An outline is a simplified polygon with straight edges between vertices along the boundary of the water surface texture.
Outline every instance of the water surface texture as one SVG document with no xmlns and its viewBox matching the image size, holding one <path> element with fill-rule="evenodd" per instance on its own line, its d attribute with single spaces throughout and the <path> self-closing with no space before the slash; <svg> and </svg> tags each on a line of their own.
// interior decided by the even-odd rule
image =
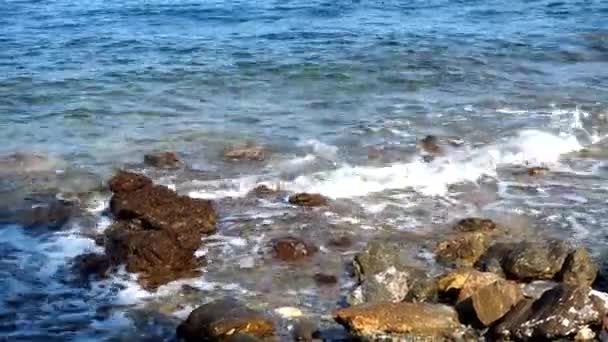
<svg viewBox="0 0 608 342">
<path fill-rule="evenodd" d="M 442 269 L 432 261 L 432 246 L 450 222 L 469 215 L 487 216 L 532 236 L 557 237 L 587 246 L 600 261 L 607 247 L 608 144 L 602 140 L 608 132 L 608 2 L 601 0 L 534 1 L 372 0 L 139 1 L 1 0 L 0 15 L 0 156 L 20 152 L 45 156 L 44 165 L 0 171 L 1 211 L 11 211 L 20 195 L 52 190 L 63 197 L 108 179 L 117 167 L 129 166 L 189 196 L 215 199 L 221 217 L 218 235 L 210 237 L 201 251 L 210 260 L 203 277 L 170 284 L 151 294 L 139 288 L 130 275 L 122 274 L 83 287 L 70 281 L 70 262 L 76 255 L 99 248 L 84 232 L 102 232 L 112 221 L 104 210 L 109 195 L 102 191 L 89 193 L 87 215 L 58 229 L 32 231 L 18 222 L 1 223 L 0 235 L 0 335 L 12 341 L 95 341 L 172 340 L 176 323 L 197 305 L 229 293 L 269 313 L 282 306 L 296 306 L 327 328 L 329 338 L 342 338 L 327 314 L 340 303 L 353 281 L 344 265 L 372 238 L 403 240 L 405 258 L 436 273 Z M 250 198 L 246 193 L 261 183 L 286 190 L 318 192 L 333 199 L 330 208 L 312 210 Z M 269 240 L 288 233 L 313 240 L 321 249 L 315 259 L 300 265 L 285 265 L 273 260 Z M 227 162 L 219 156 L 227 144 L 250 142 L 265 146 L 269 156 L 262 162 Z M 191 168 L 162 173 L 142 166 L 144 152 L 175 150 Z M 426 163 L 417 142 L 427 134 L 459 143 L 446 145 L 446 154 Z M 319 287 L 311 278 L 317 271 L 339 276 L 339 286 Z M 328 238 L 349 235 L 355 244 L 348 250 L 329 248 Z M 550 174 L 537 178 L 519 174 L 520 167 L 549 166 Z M 291 322 L 276 317 L 284 338 Z"/>
</svg>

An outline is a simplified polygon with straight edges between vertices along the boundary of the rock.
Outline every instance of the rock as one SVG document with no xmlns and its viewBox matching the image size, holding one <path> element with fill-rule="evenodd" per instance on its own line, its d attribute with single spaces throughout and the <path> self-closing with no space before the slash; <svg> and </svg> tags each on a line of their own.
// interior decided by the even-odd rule
<svg viewBox="0 0 608 342">
<path fill-rule="evenodd" d="M 58 161 L 54 161 L 47 157 L 36 153 L 25 153 L 17 152 L 9 155 L 0 156 L 0 175 L 25 173 L 36 172 L 44 172 L 49 171 L 55 167 Z"/>
<path fill-rule="evenodd" d="M 547 243 L 542 243 L 522 242 L 516 245 L 506 256 L 502 262 L 502 266 L 507 276 L 512 279 L 527 281 L 534 280 L 546 280 L 553 279 L 556 275 L 561 270 L 569 251 L 567 244 L 561 241 L 551 241 Z"/>
<path fill-rule="evenodd" d="M 536 167 L 531 167 L 527 169 L 527 174 L 530 176 L 541 176 L 545 175 L 549 173 L 549 168 L 543 166 L 540 166 Z"/>
<path fill-rule="evenodd" d="M 336 276 L 335 275 L 319 273 L 316 273 L 313 278 L 315 282 L 318 286 L 324 286 L 333 285 L 337 284 L 338 280 Z"/>
<path fill-rule="evenodd" d="M 546 292 L 537 301 L 526 299 L 521 302 L 493 329 L 493 333 L 497 336 L 508 338 L 529 339 L 551 339 L 573 337 L 581 330 L 590 325 L 600 326 L 606 306 L 604 301 L 593 295 L 590 287 L 576 287 L 565 284 L 561 284 Z"/>
<path fill-rule="evenodd" d="M 359 282 L 363 281 L 367 275 L 374 275 L 386 270 L 392 266 L 401 265 L 400 252 L 399 248 L 395 244 L 389 243 L 385 243 L 378 241 L 372 241 L 367 245 L 365 250 L 355 256 L 353 263 L 355 274 Z"/>
<path fill-rule="evenodd" d="M 596 334 L 588 327 L 585 327 L 580 330 L 577 333 L 574 338 L 575 341 L 595 341 Z"/>
<path fill-rule="evenodd" d="M 309 320 L 304 319 L 299 321 L 294 324 L 292 332 L 293 340 L 297 342 L 311 342 L 320 338 L 320 333 L 318 328 L 316 324 Z"/>
<path fill-rule="evenodd" d="M 384 302 L 400 302 L 404 300 L 409 293 L 408 281 L 410 276 L 409 273 L 398 271 L 395 267 L 391 266 L 387 270 L 378 273 L 372 276 L 367 276 L 365 280 L 358 287 L 353 290 L 348 299 L 349 304 L 353 305 L 357 305 L 365 303 Z"/>
<path fill-rule="evenodd" d="M 87 253 L 89 254 L 78 255 L 74 260 L 73 264 L 74 270 L 79 276 L 81 280 L 87 280 L 91 277 L 95 277 L 99 279 L 106 278 L 110 269 L 110 259 L 106 255 L 93 253 Z"/>
<path fill-rule="evenodd" d="M 485 219 L 481 218 L 472 217 L 470 218 L 466 218 L 459 221 L 457 223 L 454 227 L 454 230 L 461 232 L 494 232 L 497 226 L 493 221 L 489 219 Z"/>
<path fill-rule="evenodd" d="M 224 340 L 227 342 L 263 342 L 263 340 L 251 335 L 247 334 L 237 334 L 231 335 Z"/>
<path fill-rule="evenodd" d="M 476 314 L 477 319 L 485 326 L 490 326 L 501 318 L 515 306 L 523 297 L 521 289 L 516 283 L 504 280 L 499 280 L 480 288 L 472 294 L 471 298 L 472 306 Z"/>
<path fill-rule="evenodd" d="M 125 171 L 120 170 L 109 182 L 109 187 L 112 192 L 116 194 L 123 193 L 127 193 L 132 192 L 139 189 L 153 185 L 152 180 L 143 175 Z"/>
<path fill-rule="evenodd" d="M 301 260 L 305 258 L 313 255 L 317 252 L 317 248 L 313 245 L 298 238 L 292 237 L 283 237 L 285 238 L 276 239 L 273 243 L 273 248 L 276 258 L 283 261 L 292 262 Z"/>
<path fill-rule="evenodd" d="M 446 305 L 422 303 L 408 303 L 404 302 L 398 303 L 382 302 L 380 303 L 368 304 L 337 310 L 333 312 L 334 319 L 352 334 L 361 338 L 376 340 L 386 337 L 393 338 L 420 337 L 425 338 L 444 338 L 449 339 L 459 335 L 465 330 L 459 322 L 457 312 L 452 308 Z"/>
<path fill-rule="evenodd" d="M 439 144 L 439 140 L 436 136 L 430 135 L 428 135 L 420 141 L 420 145 L 423 151 L 424 151 L 432 155 L 439 155 L 443 153 L 443 149 L 441 148 Z"/>
<path fill-rule="evenodd" d="M 352 247 L 353 243 L 352 239 L 349 236 L 345 235 L 341 235 L 343 236 L 335 237 L 329 239 L 328 244 L 329 246 L 337 248 L 347 248 Z"/>
<path fill-rule="evenodd" d="M 552 289 L 558 285 L 558 283 L 553 281 L 539 280 L 528 283 L 524 284 L 523 285 L 522 289 L 524 297 L 534 299 L 534 300 L 538 299 L 547 291 Z"/>
<path fill-rule="evenodd" d="M 29 228 L 44 228 L 54 230 L 63 228 L 71 219 L 79 214 L 80 208 L 73 202 L 60 200 L 51 194 L 43 195 L 38 194 L 29 196 L 22 201 L 14 204 L 17 208 L 11 208 L 0 213 L 0 222 L 22 225 Z"/>
<path fill-rule="evenodd" d="M 590 286 L 594 283 L 598 273 L 598 267 L 593 260 L 585 248 L 578 248 L 567 256 L 559 276 L 559 279 L 565 283 L 573 285 Z"/>
<path fill-rule="evenodd" d="M 182 339 L 187 342 L 210 341 L 229 341 L 230 338 L 239 334 L 250 335 L 251 337 L 262 338 L 270 336 L 274 334 L 274 324 L 264 315 L 245 306 L 239 302 L 233 299 L 223 299 L 203 305 L 192 311 L 187 319 L 178 326 L 177 331 L 177 339 Z"/>
<path fill-rule="evenodd" d="M 491 245 L 475 264 L 475 268 L 485 272 L 495 273 L 499 275 L 504 276 L 504 271 L 502 266 L 503 260 L 510 251 L 515 248 L 515 243 L 496 243 Z"/>
<path fill-rule="evenodd" d="M 263 146 L 256 146 L 256 145 L 249 143 L 242 145 L 234 145 L 226 147 L 223 152 L 223 157 L 228 160 L 239 160 L 260 161 L 264 161 L 266 152 Z"/>
<path fill-rule="evenodd" d="M 267 185 L 261 184 L 252 189 L 250 193 L 256 196 L 263 196 L 274 195 L 278 193 L 278 190 L 270 189 Z"/>
<path fill-rule="evenodd" d="M 164 169 L 174 169 L 178 168 L 182 166 L 181 162 L 177 155 L 173 152 L 164 152 L 156 154 L 148 154 L 144 155 L 144 163 L 149 166 Z"/>
<path fill-rule="evenodd" d="M 439 292 L 447 297 L 452 297 L 456 298 L 455 303 L 459 303 L 469 298 L 480 289 L 502 279 L 499 275 L 489 272 L 482 272 L 469 268 L 464 268 L 442 275 L 437 282 Z"/>
<path fill-rule="evenodd" d="M 463 233 L 458 233 L 453 237 L 438 243 L 435 250 L 436 256 L 439 261 L 463 265 L 472 265 L 483 255 L 487 248 L 488 243 L 486 235 L 480 232 L 467 232 Z"/>
<path fill-rule="evenodd" d="M 324 206 L 328 204 L 327 198 L 319 194 L 299 193 L 293 195 L 289 197 L 288 201 L 290 204 L 307 207 L 315 207 Z"/>
<path fill-rule="evenodd" d="M 296 318 L 301 317 L 305 314 L 299 309 L 294 307 L 279 307 L 281 308 L 276 308 L 274 311 L 275 313 L 283 318 L 288 319 L 292 319 Z"/>
</svg>

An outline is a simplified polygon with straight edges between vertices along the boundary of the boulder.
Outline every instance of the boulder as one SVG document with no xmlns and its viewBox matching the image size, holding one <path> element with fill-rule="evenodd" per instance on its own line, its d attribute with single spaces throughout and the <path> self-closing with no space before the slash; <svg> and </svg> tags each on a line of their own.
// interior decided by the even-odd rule
<svg viewBox="0 0 608 342">
<path fill-rule="evenodd" d="M 203 305 L 192 311 L 186 320 L 179 325 L 176 332 L 178 340 L 182 339 L 186 342 L 213 341 L 232 341 L 231 339 L 238 335 L 249 335 L 250 337 L 261 338 L 267 337 L 273 335 L 275 330 L 273 322 L 263 314 L 247 307 L 235 299 L 228 298 L 219 300 Z"/>
<path fill-rule="evenodd" d="M 444 241 L 439 242 L 436 247 L 435 252 L 438 260 L 443 262 L 460 265 L 473 265 L 485 252 L 488 246 L 488 240 L 486 235 L 482 232 L 465 232 L 463 233 L 458 233 Z"/>
<path fill-rule="evenodd" d="M 397 245 L 390 243 L 386 243 L 379 241 L 371 241 L 366 247 L 364 251 L 356 255 L 353 261 L 353 265 L 358 281 L 362 282 L 367 275 L 373 275 L 384 271 L 390 267 L 393 266 L 401 265 L 400 250 Z"/>
<path fill-rule="evenodd" d="M 435 136 L 431 135 L 429 135 L 420 140 L 420 146 L 423 151 L 432 155 L 440 155 L 444 152 L 440 145 L 439 138 Z"/>
<path fill-rule="evenodd" d="M 317 252 L 317 248 L 310 243 L 298 238 L 294 237 L 283 237 L 285 238 L 280 238 L 273 241 L 273 247 L 274 253 L 276 258 L 283 261 L 292 262 L 298 261 L 311 256 Z"/>
<path fill-rule="evenodd" d="M 337 310 L 333 312 L 334 319 L 348 330 L 351 334 L 364 339 L 378 340 L 384 338 L 438 338 L 451 339 L 462 334 L 465 330 L 458 320 L 458 315 L 454 309 L 448 306 L 437 304 L 399 302 L 401 303 L 381 302 L 372 304 L 366 304 Z"/>
<path fill-rule="evenodd" d="M 502 266 L 508 278 L 525 281 L 538 280 L 546 280 L 553 279 L 560 271 L 569 252 L 569 248 L 567 244 L 562 241 L 550 241 L 546 243 L 521 242 L 515 245 L 513 249 L 502 259 Z"/>
<path fill-rule="evenodd" d="M 493 328 L 492 332 L 496 337 L 505 338 L 528 339 L 547 339 L 572 338 L 581 330 L 590 326 L 597 326 L 601 325 L 605 309 L 605 304 L 604 300 L 596 296 L 590 288 L 585 286 L 577 287 L 566 284 L 561 284 L 544 293 L 538 300 L 524 299 L 519 303 Z"/>
<path fill-rule="evenodd" d="M 0 211 L 0 222 L 22 225 L 29 228 L 44 228 L 54 230 L 63 228 L 71 219 L 80 213 L 80 208 L 75 202 L 60 200 L 53 194 L 34 194 L 12 204 L 16 207 Z"/>
<path fill-rule="evenodd" d="M 144 155 L 144 162 L 146 165 L 162 169 L 174 169 L 178 168 L 182 166 L 182 164 L 178 156 L 173 152 L 161 152 L 163 153 L 149 154 Z"/>
<path fill-rule="evenodd" d="M 499 280 L 480 288 L 471 295 L 471 303 L 477 318 L 485 327 L 490 326 L 501 318 L 507 313 L 523 298 L 522 292 L 520 286 L 513 281 Z"/>
<path fill-rule="evenodd" d="M 398 271 L 393 265 L 382 272 L 367 276 L 361 284 L 353 290 L 348 299 L 349 304 L 353 305 L 357 305 L 365 303 L 384 302 L 400 302 L 406 299 L 409 291 L 408 282 L 410 274 L 406 272 Z"/>
<path fill-rule="evenodd" d="M 489 272 L 482 272 L 469 268 L 463 268 L 445 274 L 439 277 L 437 282 L 439 293 L 450 298 L 456 298 L 455 303 L 460 303 L 469 298 L 480 289 L 502 279 L 499 275 Z"/>
<path fill-rule="evenodd" d="M 484 272 L 488 272 L 495 273 L 504 277 L 504 271 L 502 266 L 503 260 L 508 254 L 513 248 L 514 250 L 516 244 L 512 243 L 496 243 L 491 245 L 475 264 L 475 268 Z"/>
<path fill-rule="evenodd" d="M 87 280 L 93 277 L 100 279 L 106 278 L 110 269 L 110 259 L 106 255 L 94 253 L 88 253 L 76 257 L 73 262 L 73 269 L 78 275 L 81 280 Z"/>
<path fill-rule="evenodd" d="M 236 145 L 232 145 L 225 148 L 223 154 L 224 159 L 236 161 L 234 160 L 262 161 L 265 159 L 266 152 L 264 147 L 252 144 L 251 142 L 246 144 Z"/>
<path fill-rule="evenodd" d="M 567 256 L 559 276 L 559 279 L 565 283 L 573 285 L 590 286 L 594 283 L 598 273 L 598 267 L 588 252 L 585 248 L 578 248 Z"/>
<path fill-rule="evenodd" d="M 250 194 L 260 197 L 261 197 L 278 194 L 277 193 L 280 191 L 272 189 L 266 185 L 262 184 L 255 187 L 255 188 L 251 190 Z"/>
<path fill-rule="evenodd" d="M 461 232 L 495 232 L 497 225 L 492 220 L 488 219 L 473 217 L 462 219 L 455 224 L 454 230 Z"/>
<path fill-rule="evenodd" d="M 328 199 L 325 197 L 319 194 L 302 193 L 298 193 L 293 195 L 289 197 L 288 202 L 294 205 L 308 207 L 315 207 L 324 206 L 328 204 Z"/>
</svg>

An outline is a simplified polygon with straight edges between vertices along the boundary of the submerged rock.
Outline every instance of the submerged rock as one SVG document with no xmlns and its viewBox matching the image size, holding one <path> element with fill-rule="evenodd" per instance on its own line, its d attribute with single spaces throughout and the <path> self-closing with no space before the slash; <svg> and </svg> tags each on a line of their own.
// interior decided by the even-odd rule
<svg viewBox="0 0 608 342">
<path fill-rule="evenodd" d="M 248 335 L 252 337 L 259 338 L 267 337 L 273 335 L 275 330 L 273 322 L 261 313 L 253 310 L 236 300 L 228 298 L 212 302 L 201 306 L 191 312 L 187 319 L 178 326 L 177 331 L 177 338 L 187 342 L 212 341 L 230 341 L 238 335 Z"/>
<path fill-rule="evenodd" d="M 585 248 L 578 248 L 567 256 L 559 276 L 559 279 L 565 283 L 573 285 L 590 286 L 594 283 L 598 273 L 598 267 L 588 252 Z"/>
<path fill-rule="evenodd" d="M 251 143 L 240 145 L 234 145 L 226 147 L 223 152 L 223 157 L 228 160 L 240 160 L 259 161 L 263 161 L 266 156 L 266 152 L 263 146 L 258 146 Z"/>
<path fill-rule="evenodd" d="M 313 245 L 305 241 L 295 237 L 283 237 L 285 238 L 276 239 L 273 243 L 273 247 L 274 253 L 276 258 L 283 261 L 292 262 L 298 261 L 311 256 L 317 252 L 317 248 Z"/>
<path fill-rule="evenodd" d="M 549 173 L 549 168 L 542 166 L 538 166 L 536 167 L 531 167 L 526 170 L 527 174 L 530 176 L 543 176 Z"/>
<path fill-rule="evenodd" d="M 456 311 L 451 307 L 439 304 L 417 303 L 408 303 L 404 302 L 398 303 L 383 302 L 379 303 L 368 304 L 337 310 L 333 314 L 335 320 L 342 325 L 352 334 L 361 338 L 375 340 L 385 338 L 443 338 L 450 339 L 461 335 L 466 330 L 460 323 Z"/>
<path fill-rule="evenodd" d="M 13 204 L 16 208 L 7 208 L 0 211 L 0 222 L 16 224 L 31 228 L 44 228 L 53 230 L 60 229 L 66 225 L 71 219 L 81 213 L 81 208 L 74 202 L 61 200 L 52 194 L 43 195 L 37 194 L 28 197 Z"/>
<path fill-rule="evenodd" d="M 85 281 L 92 277 L 100 279 L 107 278 L 110 267 L 110 259 L 106 255 L 94 253 L 89 253 L 87 254 L 79 255 L 74 259 L 73 264 L 74 271 L 77 273 L 81 280 Z"/>
<path fill-rule="evenodd" d="M 176 169 L 181 167 L 182 163 L 176 153 L 172 152 L 161 152 L 163 153 L 152 154 L 148 154 L 144 155 L 144 163 L 149 166 L 164 169 Z"/>
<path fill-rule="evenodd" d="M 606 309 L 604 300 L 596 296 L 588 286 L 576 287 L 565 284 L 561 284 L 556 287 L 544 293 L 538 300 L 524 299 L 514 307 L 492 331 L 495 336 L 502 338 L 533 339 L 551 339 L 573 337 L 581 330 L 590 325 L 600 326 Z"/>
<path fill-rule="evenodd" d="M 319 194 L 302 193 L 298 193 L 293 195 L 289 197 L 288 201 L 290 204 L 307 207 L 315 207 L 324 206 L 328 204 L 328 199 L 325 197 Z"/>
<path fill-rule="evenodd" d="M 443 153 L 443 149 L 440 146 L 439 138 L 435 136 L 431 135 L 429 135 L 420 140 L 420 145 L 423 151 L 424 151 L 432 155 L 438 155 Z"/>
<path fill-rule="evenodd" d="M 475 217 L 466 218 L 458 221 L 454 227 L 454 231 L 465 232 L 493 232 L 496 230 L 497 226 L 495 222 L 489 219 L 479 218 Z"/>
<path fill-rule="evenodd" d="M 106 238 L 105 244 L 106 252 L 114 264 L 125 263 L 128 271 L 140 273 L 139 282 L 147 288 L 152 288 L 182 277 L 190 277 L 196 275 L 201 264 L 194 254 L 200 245 L 202 237 L 215 231 L 216 213 L 210 201 L 181 196 L 166 187 L 153 185 L 151 180 L 139 174 L 121 171 L 110 181 L 110 187 L 114 192 L 110 205 L 112 212 L 118 220 L 105 234 Z"/>
<path fill-rule="evenodd" d="M 41 154 L 16 152 L 8 155 L 0 156 L 0 175 L 11 174 L 15 174 L 37 172 L 44 172 L 49 171 L 56 167 L 59 162 Z"/>
</svg>

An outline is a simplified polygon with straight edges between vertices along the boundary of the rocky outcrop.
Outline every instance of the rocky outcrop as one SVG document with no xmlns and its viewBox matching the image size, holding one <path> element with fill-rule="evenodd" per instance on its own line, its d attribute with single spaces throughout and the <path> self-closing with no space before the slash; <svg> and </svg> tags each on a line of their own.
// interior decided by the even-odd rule
<svg viewBox="0 0 608 342">
<path fill-rule="evenodd" d="M 447 273 L 438 278 L 437 284 L 439 293 L 445 298 L 456 303 L 457 304 L 470 298 L 476 291 L 501 279 L 502 278 L 494 273 L 488 272 L 482 272 L 469 268 L 464 268 Z"/>
<path fill-rule="evenodd" d="M 547 243 L 538 243 L 522 242 L 516 245 L 503 259 L 501 264 L 505 273 L 509 278 L 526 281 L 548 279 L 553 279 L 561 269 L 569 252 L 569 248 L 567 244 L 562 241 L 551 241 Z"/>
<path fill-rule="evenodd" d="M 273 335 L 275 330 L 273 322 L 267 317 L 261 313 L 253 310 L 238 301 L 234 299 L 229 298 L 212 302 L 201 306 L 191 312 L 187 319 L 178 326 L 177 331 L 177 338 L 187 342 L 212 341 L 233 341 L 236 336 L 243 336 L 247 335 L 251 338 L 263 338 Z"/>
<path fill-rule="evenodd" d="M 515 282 L 503 280 L 499 280 L 480 288 L 471 295 L 471 305 L 475 314 L 477 319 L 486 327 L 490 326 L 501 318 L 511 310 L 523 297 L 520 286 Z"/>
<path fill-rule="evenodd" d="M 444 241 L 439 242 L 435 248 L 435 252 L 438 260 L 445 263 L 465 266 L 468 265 L 472 265 L 483 255 L 487 248 L 489 243 L 486 234 L 479 232 L 466 232 L 462 233 L 458 233 Z"/>
<path fill-rule="evenodd" d="M 566 259 L 559 275 L 559 280 L 570 285 L 591 286 L 594 282 L 598 273 L 598 267 L 588 252 L 585 248 L 578 248 L 569 254 Z"/>
<path fill-rule="evenodd" d="M 564 284 L 560 285 L 544 293 L 538 300 L 524 299 L 505 316 L 503 320 L 492 329 L 493 337 L 498 338 L 537 339 L 552 339 L 573 337 L 582 330 L 590 326 L 600 326 L 606 309 L 604 300 L 594 294 L 588 286 L 577 287 Z"/>
<path fill-rule="evenodd" d="M 106 255 L 94 253 L 89 253 L 75 257 L 73 263 L 73 270 L 78 276 L 81 281 L 85 281 L 91 278 L 95 278 L 100 279 L 106 278 L 110 269 L 110 260 Z"/>
<path fill-rule="evenodd" d="M 176 169 L 181 167 L 182 163 L 176 153 L 172 152 L 161 152 L 163 153 L 149 154 L 144 155 L 144 164 L 157 168 L 164 169 Z"/>
<path fill-rule="evenodd" d="M 293 195 L 289 197 L 288 202 L 294 205 L 308 207 L 315 207 L 324 206 L 328 204 L 328 199 L 320 194 L 303 193 L 299 193 Z"/>
<path fill-rule="evenodd" d="M 114 193 L 110 205 L 111 210 L 118 221 L 107 230 L 105 244 L 106 252 L 113 264 L 124 263 L 128 271 L 140 273 L 139 281 L 144 287 L 153 288 L 178 278 L 196 275 L 201 264 L 201 260 L 197 259 L 194 254 L 200 246 L 202 237 L 215 231 L 216 214 L 210 201 L 181 196 L 166 187 L 154 185 L 150 179 L 138 174 L 121 171 L 109 182 L 110 188 Z"/>
<path fill-rule="evenodd" d="M 311 256 L 317 252 L 317 247 L 308 242 L 298 238 L 294 237 L 285 237 L 283 238 L 275 239 L 272 245 L 275 257 L 280 260 L 289 262 L 293 262 L 298 261 Z"/>
<path fill-rule="evenodd" d="M 451 307 L 439 304 L 417 303 L 409 303 L 403 302 L 399 303 L 381 302 L 380 303 L 368 304 L 337 310 L 333 314 L 335 320 L 346 328 L 351 334 L 364 339 L 378 340 L 384 338 L 438 338 L 448 339 L 455 338 L 463 334 L 465 329 L 460 323 L 456 311 Z"/>
</svg>

